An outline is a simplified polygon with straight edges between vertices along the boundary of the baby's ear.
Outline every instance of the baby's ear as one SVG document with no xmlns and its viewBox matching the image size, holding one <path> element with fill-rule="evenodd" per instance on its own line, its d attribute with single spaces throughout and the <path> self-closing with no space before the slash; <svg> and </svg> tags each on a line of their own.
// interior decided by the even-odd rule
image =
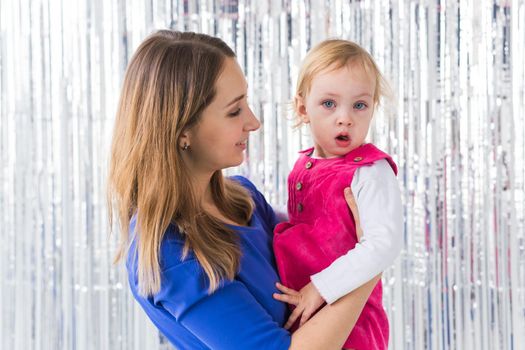
<svg viewBox="0 0 525 350">
<path fill-rule="evenodd" d="M 309 119 L 307 113 L 305 102 L 305 99 L 299 95 L 294 96 L 294 108 L 295 112 L 300 120 L 304 123 L 309 123 Z"/>
</svg>

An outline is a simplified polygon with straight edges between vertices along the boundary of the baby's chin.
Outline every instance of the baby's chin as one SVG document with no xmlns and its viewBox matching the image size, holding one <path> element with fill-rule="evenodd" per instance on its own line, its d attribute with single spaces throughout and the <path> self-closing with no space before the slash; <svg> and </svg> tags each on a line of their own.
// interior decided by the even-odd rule
<svg viewBox="0 0 525 350">
<path fill-rule="evenodd" d="M 344 156 L 351 151 L 348 150 L 344 150 L 334 149 L 331 150 L 327 149 L 320 150 L 319 148 L 315 148 L 314 153 L 313 151 L 313 156 L 317 158 L 322 158 L 326 159 L 343 157 Z"/>
<path fill-rule="evenodd" d="M 331 154 L 332 154 L 332 156 L 328 158 L 341 157 L 346 156 L 346 155 L 360 147 L 362 145 L 351 145 L 351 146 L 339 149 L 334 150 Z"/>
</svg>

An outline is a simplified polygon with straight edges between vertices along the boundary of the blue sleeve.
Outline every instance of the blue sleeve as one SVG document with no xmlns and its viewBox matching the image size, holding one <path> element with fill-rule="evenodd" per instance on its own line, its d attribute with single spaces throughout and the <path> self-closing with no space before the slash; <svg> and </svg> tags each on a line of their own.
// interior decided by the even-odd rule
<svg viewBox="0 0 525 350">
<path fill-rule="evenodd" d="M 290 334 L 278 325 L 241 282 L 235 280 L 226 282 L 213 294 L 207 295 L 207 284 L 204 272 L 196 260 L 191 258 L 162 272 L 162 278 L 163 284 L 160 292 L 155 295 L 154 301 L 157 306 L 161 306 L 173 315 L 180 324 L 211 349 L 288 349 L 291 341 Z"/>
<path fill-rule="evenodd" d="M 256 206 L 256 210 L 259 210 L 262 215 L 260 216 L 263 218 L 269 229 L 271 233 L 275 227 L 279 222 L 279 221 L 272 207 L 269 205 L 264 196 L 255 186 L 251 181 L 244 177 L 240 176 L 233 176 L 232 179 L 238 182 L 250 191 L 251 194 Z"/>
</svg>

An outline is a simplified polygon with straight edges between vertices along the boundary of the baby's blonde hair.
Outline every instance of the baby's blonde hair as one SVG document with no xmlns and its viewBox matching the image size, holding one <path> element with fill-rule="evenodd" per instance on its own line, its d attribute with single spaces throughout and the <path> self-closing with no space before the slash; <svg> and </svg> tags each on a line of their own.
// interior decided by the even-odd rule
<svg viewBox="0 0 525 350">
<path fill-rule="evenodd" d="M 303 61 L 299 74 L 296 90 L 296 95 L 304 99 L 308 94 L 311 88 L 312 82 L 315 76 L 328 68 L 339 69 L 347 65 L 361 64 L 365 71 L 375 77 L 375 89 L 373 99 L 375 108 L 379 104 L 380 98 L 386 94 L 389 89 L 387 84 L 376 64 L 372 56 L 363 48 L 357 44 L 351 41 L 339 39 L 330 39 L 321 42 L 309 51 Z M 298 118 L 298 125 L 303 124 Z M 296 110 L 296 104 L 293 109 Z"/>
</svg>

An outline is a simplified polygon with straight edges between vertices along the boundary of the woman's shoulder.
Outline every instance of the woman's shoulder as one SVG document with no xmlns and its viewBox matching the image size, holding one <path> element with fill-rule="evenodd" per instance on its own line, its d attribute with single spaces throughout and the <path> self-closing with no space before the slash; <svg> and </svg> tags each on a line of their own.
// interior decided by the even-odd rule
<svg viewBox="0 0 525 350">
<path fill-rule="evenodd" d="M 266 200 L 264 197 L 264 195 L 260 192 L 252 181 L 245 177 L 240 175 L 237 175 L 229 177 L 229 179 L 238 183 L 242 186 L 249 191 L 252 198 L 255 203 L 256 207 L 265 206 L 267 205 Z"/>
<path fill-rule="evenodd" d="M 161 270 L 163 270 L 185 262 L 189 260 L 196 260 L 191 250 L 189 250 L 185 257 L 183 253 L 184 249 L 185 242 L 183 235 L 175 224 L 170 224 L 167 229 L 162 240 L 160 248 L 160 262 Z"/>
<path fill-rule="evenodd" d="M 254 183 L 244 176 L 236 175 L 228 178 L 237 182 L 249 191 L 254 202 L 255 206 L 255 211 L 262 211 L 261 215 L 265 216 L 265 220 L 269 220 L 272 221 L 272 228 L 275 224 L 274 222 L 275 220 L 273 210 L 266 200 L 266 199 L 262 192 L 258 190 Z"/>
<path fill-rule="evenodd" d="M 184 245 L 184 240 L 183 236 L 178 228 L 175 224 L 170 224 L 166 230 L 161 242 L 160 247 L 159 264 L 162 271 L 184 263 L 184 262 L 195 259 L 191 250 L 183 259 Z M 128 269 L 136 264 L 137 260 L 137 247 L 140 236 L 137 230 L 137 218 L 136 215 L 131 219 L 129 228 L 130 238 L 130 242 L 127 260 Z"/>
<path fill-rule="evenodd" d="M 238 183 L 247 189 L 253 194 L 257 193 L 258 191 L 255 185 L 247 178 L 243 176 L 239 175 L 236 175 L 228 177 L 229 179 Z"/>
</svg>

